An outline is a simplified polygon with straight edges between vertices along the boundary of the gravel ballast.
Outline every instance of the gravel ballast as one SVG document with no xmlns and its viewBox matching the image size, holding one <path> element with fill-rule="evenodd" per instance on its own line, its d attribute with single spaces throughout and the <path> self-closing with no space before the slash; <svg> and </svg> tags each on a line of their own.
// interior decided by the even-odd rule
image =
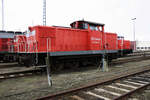
<svg viewBox="0 0 150 100">
<path fill-rule="evenodd" d="M 150 60 L 144 60 L 146 61 L 132 62 L 126 63 L 109 67 L 109 71 L 107 72 L 103 72 L 97 68 L 95 67 L 89 67 L 71 70 L 66 70 L 59 72 L 53 74 L 52 76 L 53 86 L 51 87 L 48 86 L 47 77 L 46 75 L 40 75 L 36 76 L 24 77 L 14 79 L 10 79 L 6 80 L 0 82 L 0 100 L 31 100 L 35 99 L 39 97 L 45 96 L 49 94 L 54 93 L 68 89 L 86 85 L 90 83 L 93 83 L 98 81 L 102 81 L 107 78 L 109 78 L 120 75 L 123 73 L 129 72 L 133 72 L 133 71 L 142 69 L 148 67 L 150 67 Z M 145 66 L 147 67 L 142 67 Z"/>
</svg>

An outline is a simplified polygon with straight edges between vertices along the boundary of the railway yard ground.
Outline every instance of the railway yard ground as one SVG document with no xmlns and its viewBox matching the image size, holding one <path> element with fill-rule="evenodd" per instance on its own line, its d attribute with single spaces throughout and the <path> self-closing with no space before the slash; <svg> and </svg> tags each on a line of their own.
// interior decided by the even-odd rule
<svg viewBox="0 0 150 100">
<path fill-rule="evenodd" d="M 119 64 L 111 65 L 108 72 L 104 72 L 96 67 L 94 66 L 83 67 L 74 69 L 65 70 L 57 72 L 54 72 L 52 75 L 52 80 L 53 84 L 52 87 L 48 86 L 47 75 L 45 74 L 41 74 L 35 75 L 28 77 L 23 77 L 8 79 L 4 80 L 0 80 L 0 100 L 32 100 L 37 99 L 44 96 L 66 90 L 76 88 L 90 84 L 98 82 L 102 82 L 106 79 L 111 79 L 112 77 L 119 76 L 124 75 L 122 74 L 132 73 L 136 71 L 148 68 L 150 69 L 150 59 L 146 59 L 146 60 L 130 62 Z M 147 87 L 146 89 L 137 93 L 135 93 L 129 97 L 129 100 L 150 100 L 150 87 Z M 21 71 L 23 69 L 29 69 L 31 68 L 27 68 L 23 67 L 24 68 L 18 67 L 20 66 L 15 63 L 12 63 L 9 65 L 1 63 L 0 62 L 0 67 L 3 66 L 7 66 L 5 69 L 4 67 L 0 69 L 0 73 L 4 72 L 10 72 L 10 68 L 6 68 L 11 65 L 12 66 L 11 70 L 12 72 L 12 69 Z"/>
</svg>

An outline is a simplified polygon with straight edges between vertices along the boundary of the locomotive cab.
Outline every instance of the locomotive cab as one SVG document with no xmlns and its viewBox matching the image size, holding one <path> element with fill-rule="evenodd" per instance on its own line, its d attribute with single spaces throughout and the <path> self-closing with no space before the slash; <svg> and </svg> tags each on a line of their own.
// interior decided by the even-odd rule
<svg viewBox="0 0 150 100">
<path fill-rule="evenodd" d="M 99 31 L 104 32 L 104 24 L 100 23 L 97 23 L 88 21 L 80 20 L 81 21 L 76 21 L 70 24 L 71 28 L 78 29 L 85 29 L 93 31 Z"/>
</svg>

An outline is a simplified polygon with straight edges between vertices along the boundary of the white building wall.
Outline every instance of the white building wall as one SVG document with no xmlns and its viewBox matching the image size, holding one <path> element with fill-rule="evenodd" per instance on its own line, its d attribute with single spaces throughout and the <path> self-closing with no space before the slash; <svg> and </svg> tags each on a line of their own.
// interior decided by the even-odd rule
<svg viewBox="0 0 150 100">
<path fill-rule="evenodd" d="M 141 51 L 145 51 L 150 50 L 150 41 L 136 41 L 136 50 Z"/>
</svg>

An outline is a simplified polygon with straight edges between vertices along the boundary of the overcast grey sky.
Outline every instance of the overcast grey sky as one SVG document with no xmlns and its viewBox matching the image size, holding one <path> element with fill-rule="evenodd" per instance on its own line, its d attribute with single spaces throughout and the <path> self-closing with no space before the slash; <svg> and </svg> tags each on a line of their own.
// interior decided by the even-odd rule
<svg viewBox="0 0 150 100">
<path fill-rule="evenodd" d="M 149 21 L 150 15 L 150 0 L 47 0 L 47 25 L 52 26 L 50 25 L 65 26 L 69 26 L 70 23 L 76 20 L 80 20 L 84 18 L 86 20 L 103 23 L 105 23 L 105 31 L 110 32 L 115 32 L 120 35 L 124 35 L 126 39 L 134 40 L 133 39 L 133 23 L 131 19 L 133 18 L 137 18 L 135 23 L 136 29 L 135 27 L 136 33 L 136 39 L 141 40 L 149 40 L 150 36 L 150 19 Z M 28 26 L 37 25 L 42 25 L 42 18 L 43 10 L 42 8 L 43 4 L 43 0 L 4 0 L 5 12 L 5 30 L 19 30 L 24 31 L 26 30 Z M 0 4 L 0 29 L 2 28 L 1 11 L 1 1 Z"/>
</svg>

